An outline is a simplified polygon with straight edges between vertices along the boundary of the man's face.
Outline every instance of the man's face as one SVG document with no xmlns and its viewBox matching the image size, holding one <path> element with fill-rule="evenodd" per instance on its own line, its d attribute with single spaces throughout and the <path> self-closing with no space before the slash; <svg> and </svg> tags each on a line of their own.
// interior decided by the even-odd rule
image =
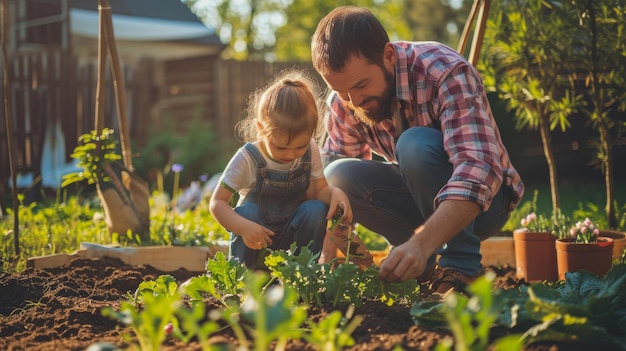
<svg viewBox="0 0 626 351">
<path fill-rule="evenodd" d="M 365 124 L 372 126 L 380 122 L 385 119 L 390 118 L 392 114 L 392 103 L 395 97 L 395 78 L 393 74 L 393 66 L 386 64 L 382 67 L 378 65 L 369 63 L 365 58 L 354 56 L 347 63 L 342 72 L 329 72 L 323 75 L 324 80 L 331 89 L 337 92 L 341 99 L 347 102 L 348 107 L 354 111 L 355 117 Z"/>
</svg>

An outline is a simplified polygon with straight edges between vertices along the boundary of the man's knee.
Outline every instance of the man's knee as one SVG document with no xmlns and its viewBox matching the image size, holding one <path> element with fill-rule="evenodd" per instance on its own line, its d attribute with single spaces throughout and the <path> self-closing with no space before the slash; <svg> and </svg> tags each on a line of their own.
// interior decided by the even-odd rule
<svg viewBox="0 0 626 351">
<path fill-rule="evenodd" d="M 418 168 L 421 164 L 428 163 L 446 156 L 443 147 L 443 139 L 441 131 L 432 128 L 424 127 L 413 127 L 404 132 L 400 137 L 397 143 L 396 150 L 397 157 L 400 164 L 411 162 Z"/>
<path fill-rule="evenodd" d="M 355 163 L 359 161 L 355 159 L 339 159 L 332 162 L 325 168 L 324 173 L 327 181 L 329 185 L 333 186 L 338 187 L 345 190 L 351 183 L 354 178 L 354 174 L 353 170 Z"/>
</svg>

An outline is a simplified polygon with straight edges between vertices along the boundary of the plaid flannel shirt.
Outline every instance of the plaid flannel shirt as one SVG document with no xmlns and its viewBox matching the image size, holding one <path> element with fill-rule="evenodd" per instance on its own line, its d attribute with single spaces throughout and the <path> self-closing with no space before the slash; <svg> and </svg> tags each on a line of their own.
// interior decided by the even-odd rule
<svg viewBox="0 0 626 351">
<path fill-rule="evenodd" d="M 480 76 L 473 66 L 454 50 L 442 44 L 434 42 L 394 42 L 397 58 L 395 70 L 396 80 L 397 110 L 392 118 L 381 122 L 371 127 L 359 122 L 343 100 L 334 91 L 328 99 L 330 117 L 327 121 L 328 135 L 324 143 L 322 152 L 323 156 L 338 156 L 371 159 L 373 152 L 389 162 L 396 163 L 395 149 L 397 140 L 401 133 L 410 127 L 421 126 L 436 128 L 442 130 L 444 147 L 454 168 L 452 176 L 436 197 L 435 206 L 446 199 L 474 201 L 486 210 L 503 182 L 512 187 L 513 195 L 509 210 L 513 210 L 520 202 L 524 189 L 521 178 L 511 163 L 508 153 L 502 141 L 488 102 Z"/>
</svg>

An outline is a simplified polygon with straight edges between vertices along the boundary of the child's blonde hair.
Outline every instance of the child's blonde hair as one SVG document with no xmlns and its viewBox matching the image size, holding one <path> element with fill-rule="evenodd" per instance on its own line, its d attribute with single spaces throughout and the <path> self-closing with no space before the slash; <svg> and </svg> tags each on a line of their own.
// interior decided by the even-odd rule
<svg viewBox="0 0 626 351">
<path fill-rule="evenodd" d="M 251 94 L 248 103 L 247 117 L 236 125 L 237 134 L 245 141 L 252 142 L 271 135 L 275 132 L 288 137 L 288 142 L 293 138 L 305 133 L 310 133 L 314 139 L 318 139 L 320 135 L 320 93 L 314 80 L 306 71 L 295 69 L 289 69 L 281 72 L 267 85 Z"/>
</svg>

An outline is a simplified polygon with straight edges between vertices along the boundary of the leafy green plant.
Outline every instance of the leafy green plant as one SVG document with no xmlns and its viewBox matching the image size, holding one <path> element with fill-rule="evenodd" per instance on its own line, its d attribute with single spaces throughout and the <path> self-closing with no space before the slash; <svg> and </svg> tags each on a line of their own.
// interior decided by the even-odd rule
<svg viewBox="0 0 626 351">
<path fill-rule="evenodd" d="M 298 339 L 304 334 L 300 327 L 307 317 L 307 307 L 298 301 L 298 293 L 293 289 L 280 284 L 275 284 L 264 288 L 269 278 L 265 272 L 260 271 L 246 277 L 246 293 L 243 297 L 243 302 L 238 310 L 242 318 L 252 324 L 248 329 L 254 340 L 254 350 L 259 351 L 268 350 L 271 343 L 276 342 L 275 350 L 282 350 L 289 339 Z M 237 308 L 234 304 L 227 308 Z"/>
<path fill-rule="evenodd" d="M 214 297 L 226 306 L 234 300 L 240 302 L 239 297 L 244 291 L 244 280 L 249 271 L 246 266 L 234 260 L 227 260 L 223 252 L 217 252 L 214 257 L 207 261 L 207 274 L 202 276 L 193 277 L 182 285 L 184 292 L 193 300 L 202 301 L 204 292 Z"/>
<path fill-rule="evenodd" d="M 317 345 L 319 350 L 328 351 L 338 351 L 354 345 L 354 340 L 351 335 L 365 317 L 356 315 L 353 319 L 354 305 L 350 305 L 344 316 L 338 311 L 333 311 L 318 323 L 309 323 L 310 332 L 304 335 L 305 339 L 312 344 Z"/>
<path fill-rule="evenodd" d="M 82 172 L 71 173 L 63 176 L 63 181 L 61 187 L 77 182 L 85 180 L 89 184 L 94 184 L 100 181 L 106 182 L 110 180 L 104 171 L 104 164 L 121 159 L 121 157 L 117 151 L 117 140 L 113 138 L 114 131 L 112 129 L 104 128 L 99 136 L 94 129 L 89 133 L 79 136 L 79 145 L 75 147 L 74 151 L 71 155 L 71 157 L 78 160 L 77 166 L 83 168 Z"/>
<path fill-rule="evenodd" d="M 603 278 L 584 270 L 573 273 L 566 273 L 566 279 L 562 284 L 550 285 L 537 283 L 530 286 L 528 290 L 528 301 L 525 306 L 527 312 L 530 318 L 540 323 L 531 328 L 524 334 L 524 338 L 527 343 L 545 340 L 575 341 L 579 343 L 587 342 L 597 346 L 603 345 L 618 346 L 626 349 L 626 326 L 624 322 L 626 314 L 626 264 L 616 264 Z"/>
<path fill-rule="evenodd" d="M 603 278 L 584 270 L 566 274 L 565 280 L 554 283 L 535 283 L 531 285 L 509 290 L 492 289 L 488 276 L 482 277 L 468 287 L 471 297 L 454 294 L 447 297 L 444 302 L 436 301 L 419 301 L 412 306 L 411 313 L 417 325 L 433 328 L 448 328 L 452 330 L 455 340 L 446 347 L 441 345 L 440 350 L 449 350 L 454 342 L 455 350 L 485 350 L 481 347 L 472 348 L 477 345 L 484 345 L 485 333 L 490 332 L 494 336 L 504 331 L 523 331 L 522 336 L 515 334 L 497 340 L 494 344 L 495 349 L 510 350 L 519 349 L 519 345 L 528 345 L 532 343 L 544 341 L 571 341 L 579 344 L 586 343 L 599 346 L 626 348 L 626 329 L 624 321 L 626 314 L 626 264 L 618 263 Z"/>
<path fill-rule="evenodd" d="M 191 308 L 180 308 L 176 310 L 176 318 L 172 326 L 171 335 L 186 343 L 196 337 L 203 351 L 209 351 L 215 349 L 210 341 L 211 335 L 220 330 L 221 326 L 216 320 L 207 320 L 206 315 L 206 308 L 203 302 L 191 303 Z M 166 335 L 168 326 L 166 324 Z"/>
<path fill-rule="evenodd" d="M 174 322 L 176 312 L 181 306 L 181 297 L 177 289 L 177 285 L 175 279 L 170 276 L 161 276 L 155 281 L 150 281 L 142 282 L 136 292 L 134 300 L 121 302 L 119 312 L 111 307 L 107 307 L 102 310 L 103 315 L 122 322 L 130 327 L 139 345 L 140 350 L 147 351 L 158 351 L 167 336 L 166 329 L 167 325 Z M 130 335 L 126 337 L 130 341 Z"/>
<path fill-rule="evenodd" d="M 339 312 L 332 313 L 318 323 L 307 319 L 307 305 L 301 303 L 297 290 L 282 284 L 271 284 L 268 288 L 269 275 L 264 272 L 241 271 L 239 267 L 246 267 L 242 264 L 236 266 L 224 260 L 223 254 L 219 254 L 219 258 L 209 260 L 208 267 L 212 267 L 218 282 L 213 283 L 207 276 L 195 277 L 179 286 L 173 277 L 164 275 L 153 281 L 143 281 L 138 287 L 135 294 L 122 304 L 119 312 L 109 308 L 103 310 L 104 314 L 131 326 L 142 350 L 155 350 L 169 334 L 185 342 L 196 336 L 205 350 L 210 350 L 209 336 L 219 329 L 218 320 L 226 322 L 231 328 L 238 339 L 240 350 L 268 350 L 274 342 L 274 350 L 282 350 L 289 340 L 303 338 L 325 350 L 339 350 L 346 346 L 352 345 L 354 341 L 350 335 L 362 320 L 361 315 L 353 318 L 350 311 L 344 319 Z M 202 293 L 208 293 L 215 297 L 219 296 L 224 303 L 224 309 L 210 313 L 211 319 L 207 320 Z M 236 298 L 226 298 L 218 286 L 237 294 Z M 182 296 L 190 296 L 191 308 L 186 308 L 182 301 Z M 152 314 L 161 308 L 164 313 L 157 318 Z M 150 320 L 154 320 L 151 325 L 144 325 Z M 232 290 L 233 284 L 239 287 Z"/>
<path fill-rule="evenodd" d="M 392 284 L 378 280 L 378 270 L 375 266 L 362 269 L 355 264 L 348 261 L 338 265 L 336 260 L 323 264 L 318 263 L 319 254 L 314 254 L 306 247 L 301 248 L 299 255 L 293 255 L 296 245 L 292 245 L 291 249 L 287 251 L 281 250 L 275 251 L 265 258 L 265 263 L 273 277 L 283 283 L 296 289 L 304 302 L 321 306 L 328 304 L 333 306 L 354 304 L 358 307 L 362 305 L 365 299 L 379 300 L 391 305 L 400 300 L 411 302 L 416 298 L 419 287 L 417 281 L 412 280 Z"/>
<path fill-rule="evenodd" d="M 469 297 L 455 292 L 446 296 L 443 303 L 427 303 L 421 306 L 417 304 L 411 310 L 412 315 L 418 319 L 425 316 L 426 320 L 430 319 L 430 323 L 441 326 L 443 322 L 447 323 L 448 328 L 453 332 L 454 341 L 448 341 L 439 345 L 435 350 L 440 351 L 450 350 L 453 344 L 455 351 L 484 351 L 490 343 L 490 333 L 492 329 L 501 319 L 503 308 L 508 304 L 508 298 L 498 292 L 492 292 L 492 284 L 495 274 L 489 272 L 480 277 L 468 287 Z M 520 335 L 510 335 L 496 341 L 493 346 L 495 350 L 521 350 Z"/>
</svg>

